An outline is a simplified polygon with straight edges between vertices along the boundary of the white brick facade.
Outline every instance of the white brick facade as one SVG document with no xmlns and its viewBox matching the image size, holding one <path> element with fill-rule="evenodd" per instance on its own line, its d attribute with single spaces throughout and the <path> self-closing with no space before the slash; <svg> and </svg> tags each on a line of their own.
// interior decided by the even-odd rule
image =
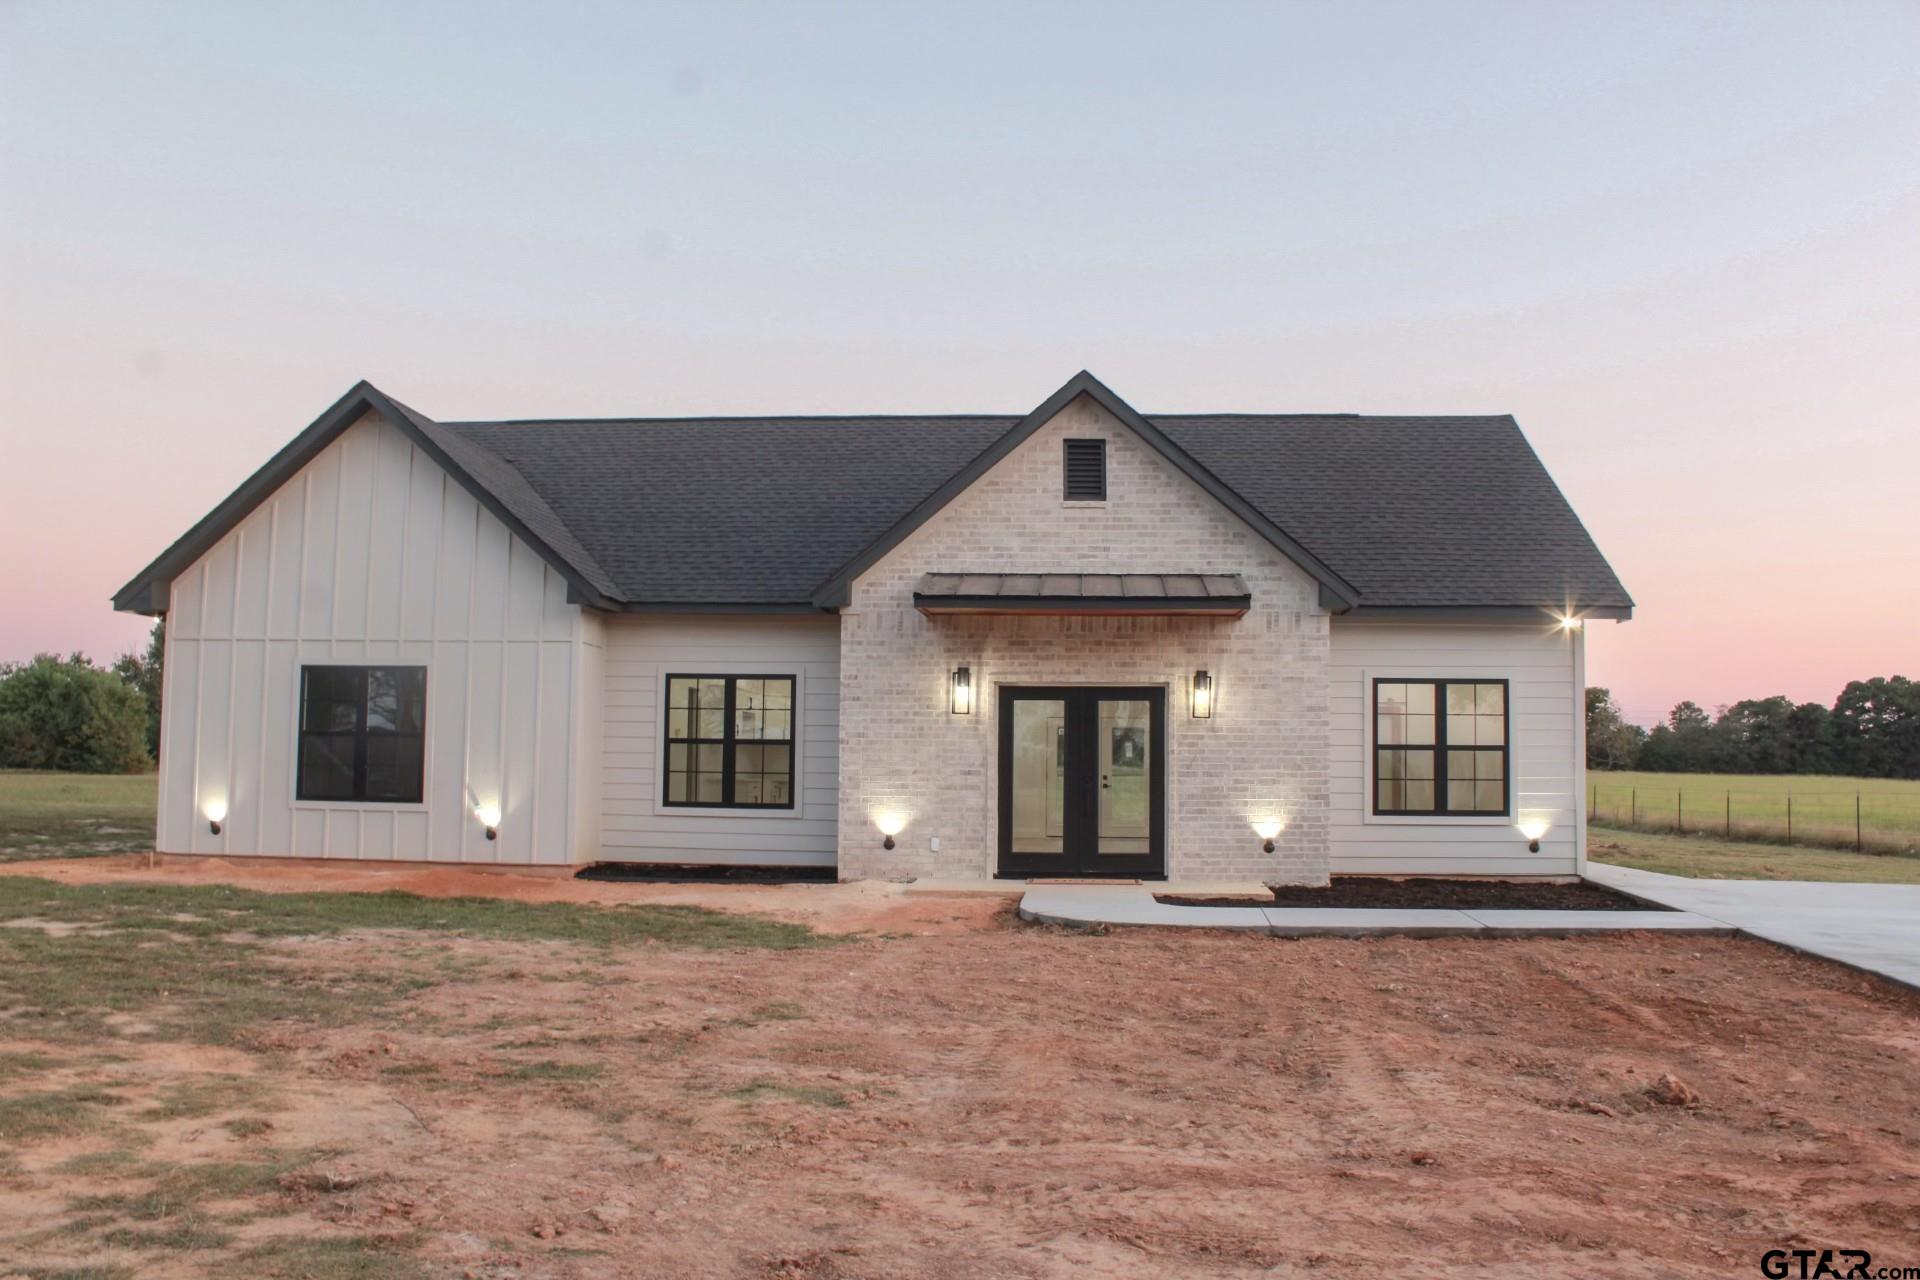
<svg viewBox="0 0 1920 1280">
<path fill-rule="evenodd" d="M 1167 872 L 1170 879 L 1324 883 L 1328 871 L 1329 618 L 1318 606 L 1316 582 L 1104 410 L 1082 396 L 858 578 L 841 620 L 839 872 L 842 878 L 980 878 L 994 875 L 997 857 L 997 689 L 1003 685 L 1082 684 L 1161 686 L 1167 690 Z M 1253 607 L 1243 618 L 925 617 L 914 608 L 911 594 L 923 572 L 1039 572 L 1238 573 L 1249 583 Z M 1063 436 L 1105 436 L 1108 444 L 1108 501 L 1067 505 L 1061 498 Z M 1214 676 L 1218 705 L 1208 721 L 1189 716 L 1189 685 L 1197 668 Z M 978 697 L 973 715 L 949 712 L 948 672 L 969 665 Z M 907 819 L 894 850 L 884 850 L 875 817 L 889 811 Z M 1264 852 L 1251 824 L 1268 816 L 1285 822 L 1273 855 Z"/>
</svg>

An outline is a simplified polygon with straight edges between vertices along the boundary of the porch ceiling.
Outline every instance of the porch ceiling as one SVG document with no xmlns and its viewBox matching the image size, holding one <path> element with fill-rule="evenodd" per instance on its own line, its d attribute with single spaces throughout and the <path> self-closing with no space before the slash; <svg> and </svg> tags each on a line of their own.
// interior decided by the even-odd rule
<svg viewBox="0 0 1920 1280">
<path fill-rule="evenodd" d="M 1017 574 L 929 573 L 921 577 L 914 595 L 915 606 L 925 615 L 988 614 L 1143 616 L 1163 615 L 1240 617 L 1246 613 L 1252 600 L 1246 581 L 1238 574 L 1160 573 L 1033 573 Z"/>
</svg>

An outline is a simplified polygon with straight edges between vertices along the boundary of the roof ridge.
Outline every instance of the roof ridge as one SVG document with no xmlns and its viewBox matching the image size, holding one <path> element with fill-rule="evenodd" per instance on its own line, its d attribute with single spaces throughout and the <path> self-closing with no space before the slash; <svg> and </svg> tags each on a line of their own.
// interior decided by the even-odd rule
<svg viewBox="0 0 1920 1280">
<path fill-rule="evenodd" d="M 848 414 L 740 414 L 672 416 L 558 417 L 460 420 L 439 420 L 438 425 L 455 427 L 573 426 L 590 425 L 777 425 L 814 423 L 951 422 L 1018 422 L 1026 415 L 1005 413 L 900 413 Z M 1257 421 L 1315 421 L 1336 420 L 1369 423 L 1402 422 L 1477 422 L 1516 421 L 1511 412 L 1458 414 L 1406 413 L 1212 411 L 1206 412 L 1142 413 L 1147 420 L 1179 422 L 1225 419 Z"/>
<path fill-rule="evenodd" d="M 749 424 L 824 422 L 836 423 L 915 420 L 921 421 L 1014 422 L 1022 418 L 1021 414 L 960 414 L 881 413 L 877 414 L 810 414 L 654 416 L 633 417 L 534 418 L 451 421 L 440 425 L 462 427 L 505 426 L 659 424 L 684 425 L 704 423 Z"/>
</svg>

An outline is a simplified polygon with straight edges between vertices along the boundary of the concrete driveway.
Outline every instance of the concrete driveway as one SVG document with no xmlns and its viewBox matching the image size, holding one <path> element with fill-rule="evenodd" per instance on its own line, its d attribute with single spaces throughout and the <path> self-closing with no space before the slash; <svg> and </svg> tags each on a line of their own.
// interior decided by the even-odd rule
<svg viewBox="0 0 1920 1280">
<path fill-rule="evenodd" d="M 1589 861 L 1588 879 L 1630 895 L 1734 925 L 1747 934 L 1864 970 L 1920 989 L 1920 885 L 1691 879 Z"/>
</svg>

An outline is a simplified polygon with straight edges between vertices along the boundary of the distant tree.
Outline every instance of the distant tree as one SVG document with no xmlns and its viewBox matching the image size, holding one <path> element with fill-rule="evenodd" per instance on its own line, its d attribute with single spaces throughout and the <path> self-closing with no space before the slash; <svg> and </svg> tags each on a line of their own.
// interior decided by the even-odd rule
<svg viewBox="0 0 1920 1280">
<path fill-rule="evenodd" d="M 1831 716 L 1837 758 L 1844 769 L 1863 776 L 1920 778 L 1920 685 L 1898 676 L 1849 682 L 1836 700 Z"/>
<path fill-rule="evenodd" d="M 1638 766 L 1647 770 L 1671 772 L 1704 772 L 1710 768 L 1714 750 L 1712 717 L 1696 703 L 1686 700 L 1674 706 L 1666 722 L 1652 729 L 1639 755 Z"/>
<path fill-rule="evenodd" d="M 1794 707 L 1787 717 L 1788 771 L 1799 774 L 1823 774 L 1836 772 L 1839 768 L 1836 755 L 1832 713 L 1820 703 L 1806 702 Z"/>
<path fill-rule="evenodd" d="M 145 745 L 149 712 L 138 691 L 113 673 L 95 666 L 83 655 L 76 653 L 64 660 L 50 654 L 39 655 L 26 664 L 0 664 L 0 767 L 58 770 L 93 773 L 137 772 L 151 765 Z"/>
<path fill-rule="evenodd" d="M 111 669 L 140 694 L 147 708 L 148 716 L 146 739 L 147 752 L 154 760 L 158 761 L 160 740 L 165 621 L 163 617 L 155 621 L 144 654 L 125 653 L 116 661 Z"/>
<path fill-rule="evenodd" d="M 1795 707 L 1785 695 L 1740 701 L 1725 709 L 1714 723 L 1711 765 L 1716 770 L 1740 773 L 1784 773 L 1792 771 L 1793 761 L 1789 723 Z"/>
<path fill-rule="evenodd" d="M 1620 708 L 1606 688 L 1589 686 L 1586 690 L 1587 762 L 1589 768 L 1621 770 L 1634 768 L 1646 736 L 1643 729 L 1626 721 Z"/>
</svg>

